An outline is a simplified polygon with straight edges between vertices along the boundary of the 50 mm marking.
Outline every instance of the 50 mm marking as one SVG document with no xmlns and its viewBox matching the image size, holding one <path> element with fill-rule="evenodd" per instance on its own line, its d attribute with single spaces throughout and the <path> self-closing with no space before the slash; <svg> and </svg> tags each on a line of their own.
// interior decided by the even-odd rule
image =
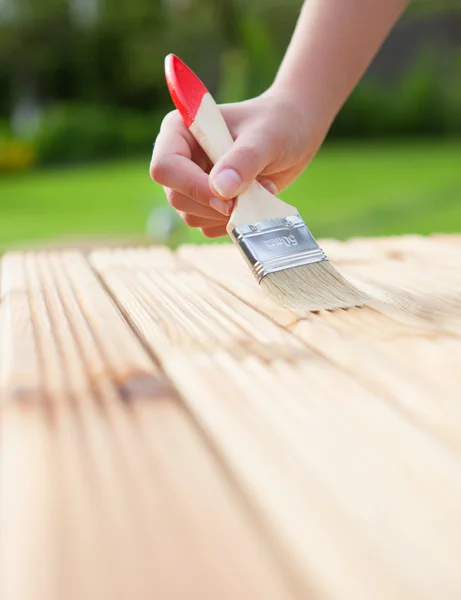
<svg viewBox="0 0 461 600">
<path fill-rule="evenodd" d="M 289 247 L 296 246 L 298 245 L 298 241 L 294 235 L 288 235 L 286 236 L 280 236 L 269 239 L 264 241 L 265 245 L 269 247 L 279 246 L 283 245 Z"/>
</svg>

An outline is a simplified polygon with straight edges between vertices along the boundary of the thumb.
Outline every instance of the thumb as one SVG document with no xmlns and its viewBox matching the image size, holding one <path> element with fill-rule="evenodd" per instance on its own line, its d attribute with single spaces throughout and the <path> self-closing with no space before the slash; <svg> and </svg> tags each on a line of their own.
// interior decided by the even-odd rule
<svg viewBox="0 0 461 600">
<path fill-rule="evenodd" d="M 271 159 L 273 150 L 273 140 L 263 133 L 253 131 L 240 135 L 229 150 L 216 164 L 211 171 L 209 180 L 211 191 L 223 199 L 231 199 L 243 193 L 265 168 Z"/>
</svg>

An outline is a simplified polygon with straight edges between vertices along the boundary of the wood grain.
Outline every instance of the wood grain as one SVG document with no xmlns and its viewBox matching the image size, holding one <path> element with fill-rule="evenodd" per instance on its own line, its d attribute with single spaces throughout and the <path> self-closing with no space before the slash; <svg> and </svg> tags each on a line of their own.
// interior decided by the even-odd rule
<svg viewBox="0 0 461 600">
<path fill-rule="evenodd" d="M 248 515 L 248 510 L 177 397 L 176 391 L 159 371 L 79 253 L 61 253 L 5 257 L 2 311 L 16 305 L 24 311 L 20 323 L 3 316 L 12 325 L 3 347 L 2 364 L 12 364 L 4 375 L 0 471 L 2 478 L 0 505 L 2 541 L 1 600 L 36 598 L 185 598 L 192 588 L 199 598 L 291 598 L 292 583 Z M 31 350 L 34 360 L 22 364 L 22 375 L 27 379 L 30 398 L 26 405 L 14 362 L 7 360 L 16 341 Z M 11 295 L 10 262 L 17 280 Z M 40 358 L 39 374 L 34 367 Z"/>
<path fill-rule="evenodd" d="M 197 599 L 340 600 L 457 600 L 461 595 L 461 260 L 461 236 L 402 237 L 380 239 L 320 242 L 339 270 L 369 291 L 374 299 L 366 308 L 310 313 L 280 309 L 262 292 L 231 245 L 185 246 L 174 253 L 163 247 L 99 249 L 86 256 L 76 251 L 9 253 L 1 261 L 0 346 L 0 595 L 3 600 Z"/>
<path fill-rule="evenodd" d="M 404 314 L 395 320 L 373 308 L 312 315 L 291 314 L 273 306 L 252 280 L 232 248 L 221 246 L 210 249 L 194 247 L 181 249 L 175 270 L 159 271 L 154 254 L 150 266 L 120 270 L 112 256 L 99 254 L 91 258 L 115 296 L 123 303 L 131 302 L 130 320 L 158 356 L 163 368 L 180 389 L 192 413 L 206 430 L 265 523 L 270 534 L 280 539 L 305 587 L 331 597 L 414 597 L 437 592 L 434 584 L 433 544 L 451 545 L 452 519 L 459 520 L 458 507 L 443 507 L 443 515 L 429 532 L 426 525 L 433 520 L 433 502 L 447 504 L 447 485 L 459 498 L 458 457 L 460 434 L 454 381 L 436 381 L 430 374 L 403 358 L 422 344 L 421 356 L 445 356 L 451 351 L 442 344 L 429 348 L 424 345 L 425 336 L 436 337 L 433 327 L 417 316 Z M 454 594 L 458 588 L 456 561 L 461 549 L 456 543 L 440 563 L 438 575 L 447 583 L 447 592 Z M 372 552 L 382 553 L 379 561 L 369 561 Z M 404 533 L 404 539 L 397 549 L 394 541 Z M 361 571 L 360 579 L 354 580 L 350 574 Z M 370 510 L 371 498 L 380 501 Z M 273 489 L 276 481 L 283 481 L 283 486 Z M 419 572 L 424 563 L 427 577 Z M 346 557 L 346 545 L 354 549 Z M 418 510 L 411 508 L 418 497 Z M 366 564 L 366 574 L 358 567 Z M 458 340 L 449 339 L 458 348 Z"/>
<path fill-rule="evenodd" d="M 251 280 L 251 276 L 230 247 L 224 246 L 202 261 L 200 255 L 205 250 L 198 247 L 183 247 L 179 255 L 238 296 L 249 301 L 281 325 L 288 327 L 312 349 L 319 353 L 337 367 L 349 373 L 370 390 L 386 398 L 400 409 L 403 414 L 431 431 L 439 431 L 443 441 L 461 451 L 461 421 L 459 417 L 460 341 L 456 325 L 459 317 L 452 305 L 446 307 L 443 290 L 434 300 L 428 299 L 426 279 L 413 287 L 414 303 L 403 301 L 400 308 L 395 304 L 394 295 L 405 299 L 409 287 L 404 287 L 410 276 L 399 278 L 400 287 L 394 286 L 394 293 L 387 303 L 383 302 L 383 293 L 378 294 L 380 300 L 362 309 L 354 308 L 344 311 L 295 314 L 277 308 Z M 361 275 L 365 271 L 374 275 L 375 289 L 383 278 L 380 291 L 385 293 L 388 277 L 402 267 L 400 260 L 395 264 L 384 264 L 382 260 L 364 265 L 349 254 L 349 259 L 342 269 L 346 275 L 355 274 L 359 285 L 363 286 L 368 280 Z M 449 296 L 455 306 L 461 302 L 461 295 L 453 293 Z M 448 275 L 446 286 L 455 286 Z M 369 254 L 362 248 L 361 255 L 365 257 Z M 420 311 L 421 306 L 434 310 Z M 407 264 L 404 269 L 411 271 L 411 267 Z M 328 251 L 328 242 L 322 242 Z M 434 279 L 439 275 L 435 268 Z"/>
</svg>

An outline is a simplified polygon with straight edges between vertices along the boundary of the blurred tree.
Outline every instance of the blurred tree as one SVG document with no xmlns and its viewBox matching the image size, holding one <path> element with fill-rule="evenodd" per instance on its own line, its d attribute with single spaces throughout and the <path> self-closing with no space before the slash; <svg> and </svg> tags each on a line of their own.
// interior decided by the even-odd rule
<svg viewBox="0 0 461 600">
<path fill-rule="evenodd" d="M 6 105 L 19 107 L 36 104 L 38 100 L 58 96 L 73 96 L 74 79 L 70 76 L 69 65 L 74 49 L 74 38 L 66 0 L 42 0 L 35 2 L 28 0 L 9 0 L 11 10 L 7 11 L 8 17 L 0 23 L 0 77 L 6 81 L 5 91 Z"/>
<path fill-rule="evenodd" d="M 14 116 L 14 122 L 33 121 L 40 107 L 56 103 L 77 103 L 83 106 L 127 109 L 140 111 L 167 110 L 172 106 L 164 83 L 163 57 L 170 52 L 178 53 L 205 81 L 220 101 L 235 101 L 261 93 L 271 83 L 292 33 L 302 0 L 148 0 L 0 0 L 0 117 Z M 353 98 L 346 106 L 336 131 L 345 133 L 365 131 L 364 123 L 369 123 L 369 131 L 397 131 L 404 121 L 408 130 L 441 131 L 447 129 L 448 114 L 458 112 L 459 87 L 455 82 L 459 68 L 455 58 L 461 46 L 461 0 L 413 0 L 408 17 L 392 36 Z M 439 58 L 436 69 L 431 59 L 419 59 L 421 39 L 425 40 L 432 31 Z M 443 96 L 447 114 L 441 120 L 430 111 L 430 104 Z M 388 91 L 374 85 L 375 79 L 389 87 Z M 406 86 L 398 84 L 401 78 L 410 80 Z M 440 61 L 447 67 L 441 70 Z M 418 73 L 413 73 L 416 62 Z M 451 120 L 458 122 L 456 114 Z"/>
<path fill-rule="evenodd" d="M 162 54 L 166 31 L 164 13 L 161 0 L 105 0 L 102 6 L 100 17 L 96 25 L 89 33 L 82 66 L 83 70 L 90 70 L 92 77 L 91 88 L 98 90 L 99 100 L 109 104 L 116 104 L 148 109 L 157 104 L 159 99 L 159 85 L 163 78 L 163 64 L 159 58 Z"/>
</svg>

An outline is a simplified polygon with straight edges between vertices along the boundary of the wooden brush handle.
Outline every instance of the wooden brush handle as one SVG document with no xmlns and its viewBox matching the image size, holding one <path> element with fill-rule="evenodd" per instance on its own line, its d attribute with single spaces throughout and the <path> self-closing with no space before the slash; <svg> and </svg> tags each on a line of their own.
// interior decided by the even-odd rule
<svg viewBox="0 0 461 600">
<path fill-rule="evenodd" d="M 166 78 L 171 97 L 184 122 L 214 165 L 233 145 L 233 139 L 219 108 L 203 83 L 179 58 L 171 54 L 166 57 L 165 64 Z M 297 214 L 297 210 L 271 194 L 255 180 L 244 193 L 240 195 L 229 221 L 227 228 L 230 233 L 237 225 L 249 224 L 268 219 L 280 218 Z"/>
</svg>

